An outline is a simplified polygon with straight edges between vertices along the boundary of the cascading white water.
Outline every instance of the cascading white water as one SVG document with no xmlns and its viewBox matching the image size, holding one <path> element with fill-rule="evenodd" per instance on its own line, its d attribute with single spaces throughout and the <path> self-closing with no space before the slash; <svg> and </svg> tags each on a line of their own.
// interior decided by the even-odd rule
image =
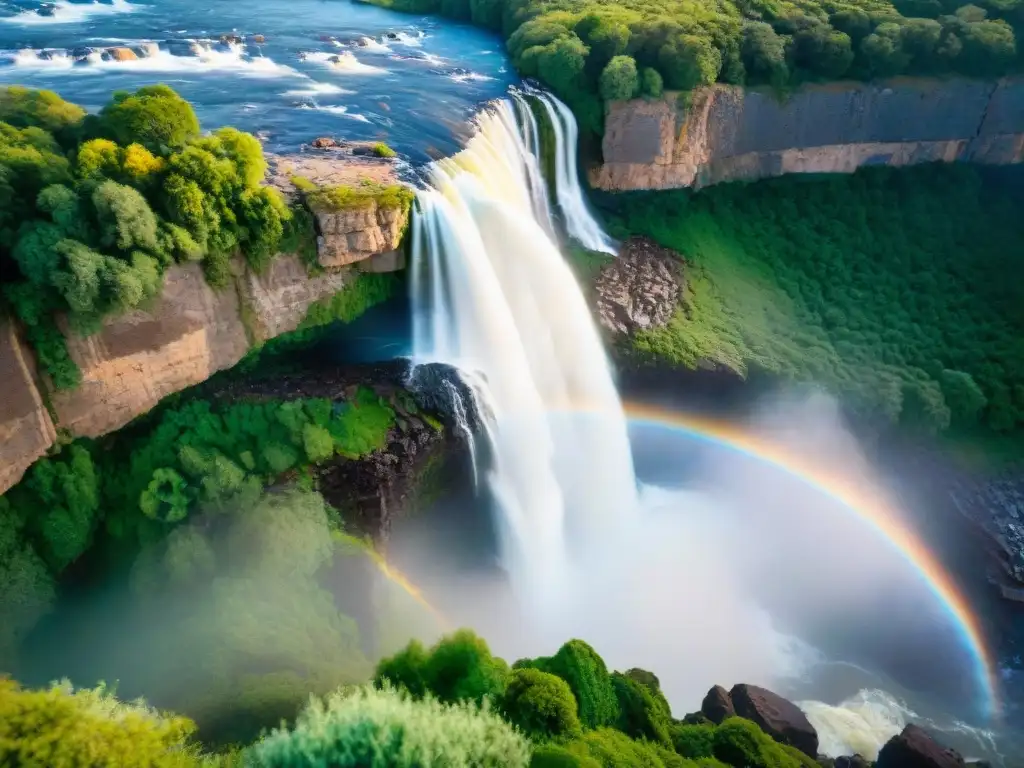
<svg viewBox="0 0 1024 768">
<path fill-rule="evenodd" d="M 535 93 L 536 97 L 545 109 L 554 134 L 556 193 L 565 221 L 568 234 L 589 250 L 615 254 L 615 250 L 610 239 L 589 212 L 580 182 L 577 161 L 578 126 L 570 109 L 563 103 L 547 93 Z"/>
<path fill-rule="evenodd" d="M 463 371 L 484 402 L 493 464 L 488 480 L 500 510 L 502 556 L 517 589 L 526 590 L 533 605 L 567 585 L 573 557 L 566 547 L 566 526 L 572 526 L 574 538 L 593 554 L 595 543 L 615 541 L 615 532 L 636 507 L 636 488 L 625 420 L 601 341 L 577 283 L 549 233 L 543 213 L 550 210 L 536 157 L 528 148 L 532 135 L 520 128 L 512 103 L 505 100 L 484 111 L 477 120 L 477 132 L 462 152 L 433 166 L 429 188 L 418 193 L 413 235 L 414 356 L 418 362 L 437 361 L 451 364 Z M 568 231 L 601 231 L 582 204 L 561 208 Z M 573 416 L 567 409 L 584 406 L 591 412 L 587 417 Z M 558 146 L 558 157 L 574 154 L 575 147 Z M 557 141 L 564 141 L 568 131 L 556 130 Z"/>
</svg>

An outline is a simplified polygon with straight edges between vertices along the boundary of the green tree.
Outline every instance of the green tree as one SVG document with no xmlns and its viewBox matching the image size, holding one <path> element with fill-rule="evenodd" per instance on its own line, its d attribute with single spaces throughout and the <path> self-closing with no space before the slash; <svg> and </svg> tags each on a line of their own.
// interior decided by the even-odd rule
<svg viewBox="0 0 1024 768">
<path fill-rule="evenodd" d="M 613 57 L 600 75 L 600 94 L 605 101 L 614 101 L 631 99 L 636 95 L 639 89 L 639 80 L 635 60 L 629 56 L 620 55 Z"/>
<path fill-rule="evenodd" d="M 863 39 L 861 43 L 861 52 L 871 73 L 875 76 L 882 77 L 892 75 L 903 71 L 910 61 L 910 57 L 903 49 L 902 33 L 899 24 L 891 22 L 885 22 L 877 26 L 874 32 Z"/>
<path fill-rule="evenodd" d="M 191 105 L 166 85 L 152 85 L 138 88 L 133 95 L 122 91 L 115 94 L 112 102 L 103 108 L 100 117 L 103 128 L 122 146 L 138 143 L 157 154 L 182 147 L 191 139 L 199 136 L 199 124 Z"/>
<path fill-rule="evenodd" d="M 85 110 L 79 106 L 65 101 L 52 91 L 31 89 L 19 86 L 8 86 L 0 89 L 0 120 L 17 128 L 36 127 L 55 135 L 63 143 L 68 144 L 73 140 L 76 130 L 86 114 Z"/>
<path fill-rule="evenodd" d="M 658 53 L 658 61 L 667 85 L 671 88 L 682 90 L 688 90 L 715 82 L 723 64 L 721 54 L 708 39 L 692 35 L 681 35 L 665 43 Z"/>
<path fill-rule="evenodd" d="M 657 98 L 661 96 L 663 91 L 663 81 L 659 72 L 655 69 L 651 67 L 645 67 L 641 73 L 641 93 L 645 96 L 652 98 Z"/>
<path fill-rule="evenodd" d="M 150 483 L 140 497 L 139 506 L 144 515 L 152 519 L 170 523 L 178 522 L 184 519 L 188 512 L 189 500 L 186 481 L 172 467 L 155 469 Z"/>
<path fill-rule="evenodd" d="M 656 697 L 649 687 L 625 675 L 613 672 L 612 681 L 620 714 L 617 727 L 632 738 L 643 739 L 669 746 L 672 744 L 670 733 L 671 715 L 666 702 L 661 698 Z"/>
<path fill-rule="evenodd" d="M 961 425 L 972 425 L 976 423 L 981 413 L 987 405 L 987 398 L 972 376 L 966 372 L 947 369 L 943 369 L 941 376 L 941 388 L 945 401 L 949 407 L 952 419 Z"/>
<path fill-rule="evenodd" d="M 526 668 L 513 670 L 507 687 L 501 699 L 500 710 L 504 717 L 530 737 L 536 739 L 571 738 L 580 734 L 581 727 L 577 712 L 577 705 L 571 689 L 565 681 L 554 675 L 535 669 Z"/>
<path fill-rule="evenodd" d="M 753 79 L 780 85 L 788 79 L 788 66 L 786 62 L 785 42 L 770 25 L 764 22 L 748 22 L 743 26 L 742 56 L 747 71 Z"/>
<path fill-rule="evenodd" d="M 620 715 L 615 692 L 611 677 L 604 662 L 592 647 L 580 640 L 571 640 L 563 645 L 554 656 L 539 658 L 524 664 L 558 676 L 567 682 L 577 701 L 580 721 L 584 727 L 592 729 L 617 723 Z"/>
<path fill-rule="evenodd" d="M 44 563 L 30 543 L 23 538 L 24 525 L 7 499 L 0 497 L 0 608 L 5 618 L 0 627 L 0 669 L 13 669 L 19 645 L 24 636 L 49 609 L 55 597 L 55 584 Z"/>
</svg>

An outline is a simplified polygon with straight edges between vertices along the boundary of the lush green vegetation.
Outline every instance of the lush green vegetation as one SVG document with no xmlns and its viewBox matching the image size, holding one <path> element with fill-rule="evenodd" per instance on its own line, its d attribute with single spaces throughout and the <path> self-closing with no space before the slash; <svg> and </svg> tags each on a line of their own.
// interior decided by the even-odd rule
<svg viewBox="0 0 1024 768">
<path fill-rule="evenodd" d="M 585 127 L 601 132 L 600 100 L 660 94 L 662 87 L 683 90 L 716 82 L 787 87 L 806 80 L 866 79 L 900 74 L 935 75 L 954 73 L 993 78 L 1021 65 L 1016 38 L 1024 24 L 1024 6 L 1017 0 L 984 0 L 974 5 L 955 0 L 790 0 L 784 2 L 687 0 L 369 0 L 380 6 L 418 13 L 438 13 L 503 32 L 515 66 L 524 76 L 537 77 L 568 101 Z"/>
<path fill-rule="evenodd" d="M 375 204 L 381 208 L 396 208 L 408 211 L 414 198 L 413 190 L 404 185 L 395 184 L 385 185 L 366 181 L 359 186 L 342 185 L 318 188 L 307 194 L 307 200 L 311 208 L 318 211 L 341 211 L 365 209 Z"/>
<path fill-rule="evenodd" d="M 52 604 L 58 578 L 88 551 L 114 565 L 133 561 L 141 551 L 164 553 L 171 562 L 148 570 L 152 583 L 166 585 L 207 573 L 213 560 L 208 548 L 181 528 L 199 512 L 206 516 L 254 507 L 267 487 L 283 478 L 307 478 L 307 468 L 338 455 L 356 459 L 382 447 L 395 418 L 393 407 L 366 389 L 360 389 L 351 402 L 336 403 L 318 399 L 279 401 L 216 403 L 199 400 L 163 407 L 138 424 L 95 442 L 81 440 L 64 447 L 57 455 L 37 461 L 19 484 L 0 497 L 0 605 L 6 618 L 0 629 L 0 668 L 13 668 L 19 644 Z"/>
<path fill-rule="evenodd" d="M 382 142 L 378 142 L 372 146 L 372 151 L 375 156 L 383 158 L 392 158 L 398 156 L 394 149 Z"/>
<path fill-rule="evenodd" d="M 1022 179 L 1020 172 L 938 164 L 908 169 L 866 168 L 853 175 L 821 177 L 792 176 L 751 184 L 723 184 L 695 194 L 683 191 L 622 197 L 622 227 L 643 233 L 680 252 L 687 261 L 688 298 L 666 328 L 637 334 L 636 347 L 642 354 L 690 367 L 705 359 L 737 369 L 766 371 L 794 380 L 819 382 L 864 411 L 932 432 L 981 424 L 992 430 L 1010 431 L 1024 424 L 1024 296 L 1021 286 L 1020 244 L 1024 241 L 1024 222 L 1018 214 Z"/>
<path fill-rule="evenodd" d="M 25 327 L 42 363 L 59 389 L 74 386 L 80 377 L 54 321 L 57 314 L 65 314 L 72 329 L 82 333 L 95 332 L 104 317 L 138 307 L 159 293 L 163 271 L 174 263 L 200 261 L 210 284 L 219 288 L 229 283 L 229 258 L 240 251 L 254 269 L 261 270 L 285 240 L 302 237 L 292 226 L 293 216 L 275 190 L 260 185 L 266 169 L 261 146 L 253 136 L 225 127 L 203 137 L 191 106 L 166 85 L 152 85 L 132 93 L 120 92 L 95 116 L 49 92 L 10 87 L 0 90 L 0 277 L 3 295 Z M 295 223 L 305 232 L 307 219 Z"/>
</svg>

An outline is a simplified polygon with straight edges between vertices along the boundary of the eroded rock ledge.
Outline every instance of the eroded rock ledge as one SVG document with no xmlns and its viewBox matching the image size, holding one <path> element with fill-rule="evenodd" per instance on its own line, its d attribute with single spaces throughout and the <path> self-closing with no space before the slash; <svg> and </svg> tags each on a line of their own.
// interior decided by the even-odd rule
<svg viewBox="0 0 1024 768">
<path fill-rule="evenodd" d="M 773 92 L 720 85 L 693 91 L 688 108 L 681 105 L 678 93 L 668 93 L 659 100 L 634 100 L 612 104 L 607 116 L 603 147 L 604 164 L 591 171 L 591 183 L 598 188 L 615 191 L 700 187 L 724 181 L 754 179 L 800 172 L 851 172 L 866 164 L 901 166 L 934 161 L 967 161 L 999 165 L 1017 163 L 1024 159 L 1024 78 L 1008 78 L 994 83 L 962 79 L 936 80 L 903 78 L 874 84 L 844 83 L 805 86 L 781 101 Z"/>
<path fill-rule="evenodd" d="M 19 481 L 27 468 L 54 445 L 59 430 L 71 437 L 96 437 L 119 429 L 170 394 L 200 383 L 215 373 L 233 366 L 255 345 L 297 328 L 313 303 L 334 295 L 351 284 L 362 271 L 389 271 L 403 266 L 393 257 L 399 245 L 396 234 L 391 240 L 355 230 L 357 238 L 365 234 L 366 245 L 342 262 L 312 276 L 296 254 L 279 254 L 263 274 L 252 273 L 240 258 L 233 261 L 233 282 L 217 292 L 206 283 L 199 264 L 174 265 L 164 274 L 162 294 L 150 307 L 107 319 L 98 333 L 84 338 L 63 327 L 69 353 L 82 372 L 82 383 L 73 390 L 55 391 L 38 375 L 30 349 L 20 341 L 15 324 L 0 318 L 0 374 L 6 390 L 0 402 L 0 494 Z M 387 219 L 397 232 L 404 230 L 406 213 L 395 210 Z"/>
</svg>

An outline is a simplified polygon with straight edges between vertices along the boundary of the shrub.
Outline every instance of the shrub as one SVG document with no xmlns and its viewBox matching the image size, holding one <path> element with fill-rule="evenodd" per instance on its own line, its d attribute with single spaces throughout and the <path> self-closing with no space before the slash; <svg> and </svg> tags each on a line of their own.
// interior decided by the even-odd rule
<svg viewBox="0 0 1024 768">
<path fill-rule="evenodd" d="M 639 91 L 639 80 L 635 61 L 631 56 L 620 55 L 612 58 L 602 72 L 600 78 L 599 90 L 602 98 L 608 101 L 614 101 L 631 99 Z"/>
<path fill-rule="evenodd" d="M 645 739 L 667 745 L 671 744 L 669 729 L 670 723 L 670 713 L 665 702 L 656 698 L 651 689 L 631 678 L 619 673 L 613 673 L 612 680 L 620 713 L 617 727 L 632 738 Z"/>
<path fill-rule="evenodd" d="M 16 128 L 37 127 L 56 135 L 65 143 L 72 138 L 75 130 L 86 115 L 86 111 L 79 106 L 65 101 L 52 91 L 31 89 L 18 86 L 8 86 L 0 90 L 0 120 Z"/>
<path fill-rule="evenodd" d="M 714 757 L 714 746 L 715 726 L 709 725 L 673 725 L 670 732 L 673 748 L 683 757 L 696 759 L 697 758 Z"/>
<path fill-rule="evenodd" d="M 530 748 L 526 740 L 486 707 L 480 709 L 468 702 L 446 705 L 430 697 L 418 700 L 389 687 L 378 689 L 364 687 L 351 692 L 336 692 L 322 700 L 314 699 L 299 716 L 293 729 L 278 728 L 249 749 L 255 764 L 267 768 L 316 768 L 327 765 L 337 768 L 416 768 L 427 765 L 441 765 L 462 768 L 485 766 L 492 768 L 525 768 L 529 763 Z"/>
<path fill-rule="evenodd" d="M 656 98 L 661 96 L 663 91 L 663 81 L 661 75 L 657 70 L 650 67 L 647 67 L 642 70 L 641 77 L 641 93 L 645 96 L 652 98 Z"/>
<path fill-rule="evenodd" d="M 24 690 L 11 680 L 0 680 L 0 765 L 43 765 L 58 768 L 74 766 L 117 766 L 125 768 L 186 768 L 201 765 L 200 750 L 190 741 L 195 725 L 187 719 L 153 710 L 141 702 L 126 704 L 117 700 L 102 687 L 75 691 L 69 684 L 54 685 L 44 690 Z"/>
<path fill-rule="evenodd" d="M 570 751 L 567 747 L 551 744 L 544 744 L 534 749 L 530 762 L 530 768 L 601 768 L 602 764 L 588 754 L 580 754 Z"/>
<path fill-rule="evenodd" d="M 165 84 L 140 87 L 132 94 L 122 92 L 115 94 L 112 103 L 105 107 L 100 114 L 102 126 L 118 143 L 126 146 L 133 143 L 138 143 L 156 153 L 183 147 L 189 140 L 199 136 L 199 124 L 191 105 Z"/>
<path fill-rule="evenodd" d="M 375 156 L 382 158 L 392 158 L 397 156 L 397 152 L 383 142 L 373 144 L 372 151 Z"/>
<path fill-rule="evenodd" d="M 578 735 L 581 728 L 577 712 L 577 703 L 567 683 L 557 676 L 534 669 L 514 669 L 501 701 L 500 709 L 504 717 L 532 738 L 541 739 L 572 737 Z"/>
<path fill-rule="evenodd" d="M 584 728 L 597 728 L 618 723 L 619 713 L 615 692 L 610 675 L 604 662 L 592 647 L 580 640 L 571 640 L 563 645 L 553 657 L 537 659 L 527 664 L 541 670 L 554 674 L 567 682 L 577 701 L 580 720 Z"/>
<path fill-rule="evenodd" d="M 727 719 L 715 729 L 713 740 L 714 757 L 736 768 L 803 768 L 804 764 L 783 749 L 783 745 L 776 743 L 753 722 L 739 717 L 732 717 Z"/>
<path fill-rule="evenodd" d="M 402 651 L 379 662 L 375 679 L 379 685 L 392 684 L 404 688 L 414 695 L 430 694 L 445 703 L 467 700 L 479 703 L 486 698 L 498 699 L 503 693 L 508 682 L 508 666 L 503 660 L 492 655 L 485 641 L 469 630 L 463 629 L 440 639 L 429 651 L 425 651 L 420 643 L 414 640 Z"/>
</svg>

